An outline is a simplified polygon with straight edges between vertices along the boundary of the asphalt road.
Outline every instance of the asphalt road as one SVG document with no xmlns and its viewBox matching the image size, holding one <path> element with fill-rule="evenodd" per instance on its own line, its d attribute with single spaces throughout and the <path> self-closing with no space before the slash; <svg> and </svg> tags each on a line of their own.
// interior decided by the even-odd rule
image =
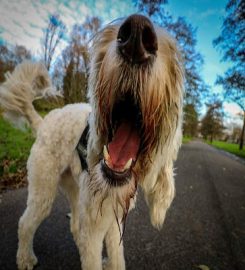
<svg viewBox="0 0 245 270">
<path fill-rule="evenodd" d="M 160 270 L 196 270 L 198 265 L 205 265 L 211 270 L 245 270 L 245 164 L 229 156 L 200 142 L 192 142 L 182 147 L 176 166 L 176 186 L 177 192 L 176 197 L 168 214 L 163 229 L 159 232 L 151 227 L 147 209 L 141 194 L 138 198 L 136 209 L 129 214 L 124 240 L 127 270 L 149 270 L 153 269 Z M 69 222 L 65 215 L 69 210 L 66 200 L 59 194 L 53 209 L 52 214 L 40 227 L 36 234 L 34 248 L 40 264 L 36 269 L 41 270 L 63 269 L 67 270 L 80 269 L 80 263 L 78 253 L 69 230 Z M 21 189 L 17 191 L 10 191 L 1 195 L 0 212 L 0 270 L 16 269 L 15 260 L 17 245 L 17 222 L 24 209 L 27 195 L 26 189 Z"/>
</svg>

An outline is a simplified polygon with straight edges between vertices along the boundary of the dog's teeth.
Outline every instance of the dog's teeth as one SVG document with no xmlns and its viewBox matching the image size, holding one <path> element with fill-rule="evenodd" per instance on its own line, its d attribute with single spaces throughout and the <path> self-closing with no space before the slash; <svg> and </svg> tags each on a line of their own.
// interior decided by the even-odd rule
<svg viewBox="0 0 245 270">
<path fill-rule="evenodd" d="M 132 163 L 132 158 L 130 158 L 127 162 L 124 167 L 124 170 L 126 170 L 130 168 Z"/>
<path fill-rule="evenodd" d="M 107 161 L 109 161 L 110 157 L 106 146 L 105 144 L 103 150 L 104 159 Z"/>
</svg>

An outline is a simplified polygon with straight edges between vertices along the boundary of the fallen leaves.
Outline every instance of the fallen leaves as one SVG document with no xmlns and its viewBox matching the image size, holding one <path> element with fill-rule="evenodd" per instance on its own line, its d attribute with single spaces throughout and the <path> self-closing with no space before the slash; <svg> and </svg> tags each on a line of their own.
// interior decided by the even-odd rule
<svg viewBox="0 0 245 270">
<path fill-rule="evenodd" d="M 16 167 L 13 171 L 13 173 L 10 169 L 10 168 L 13 163 L 8 160 L 3 160 L 0 165 L 1 169 L 0 180 L 0 193 L 8 189 L 17 189 L 21 187 L 23 187 L 27 185 L 27 175 L 26 168 L 18 165 Z"/>
</svg>

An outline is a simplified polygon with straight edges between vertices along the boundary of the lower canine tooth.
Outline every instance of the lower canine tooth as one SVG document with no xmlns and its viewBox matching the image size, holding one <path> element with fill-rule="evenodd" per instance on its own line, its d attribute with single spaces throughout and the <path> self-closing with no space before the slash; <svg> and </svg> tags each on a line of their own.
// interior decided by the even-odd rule
<svg viewBox="0 0 245 270">
<path fill-rule="evenodd" d="M 107 162 L 108 160 L 109 162 L 110 158 L 106 145 L 104 145 L 103 152 L 104 158 Z"/>
<path fill-rule="evenodd" d="M 126 170 L 130 168 L 132 163 L 132 158 L 130 158 L 127 162 L 124 167 L 124 170 Z"/>
</svg>

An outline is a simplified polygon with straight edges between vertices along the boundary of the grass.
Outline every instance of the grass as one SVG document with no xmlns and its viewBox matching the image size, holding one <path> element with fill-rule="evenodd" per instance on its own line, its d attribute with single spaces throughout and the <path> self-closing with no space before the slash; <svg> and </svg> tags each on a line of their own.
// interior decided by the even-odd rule
<svg viewBox="0 0 245 270">
<path fill-rule="evenodd" d="M 214 141 L 213 140 L 212 145 L 208 140 L 207 143 L 219 149 L 221 149 L 225 151 L 229 152 L 243 158 L 245 158 L 245 149 L 241 150 L 239 150 L 239 145 L 237 144 L 230 143 L 219 141 Z"/>
<path fill-rule="evenodd" d="M 22 131 L 14 127 L 8 122 L 3 119 L 1 108 L 0 110 L 0 192 L 8 188 L 17 188 L 26 185 L 26 162 L 28 158 L 30 151 L 32 145 L 34 141 L 34 137 L 33 137 L 30 129 Z M 35 101 L 34 102 L 35 107 L 43 118 L 51 109 L 62 107 L 64 102 L 63 99 L 58 97 L 52 100 L 47 101 L 43 99 Z"/>
<path fill-rule="evenodd" d="M 7 186 L 11 186 L 18 185 L 18 181 L 20 183 L 25 175 L 26 162 L 30 152 L 30 149 L 34 141 L 34 137 L 32 135 L 31 130 L 22 131 L 15 128 L 8 122 L 4 120 L 0 114 L 0 190 L 5 188 Z"/>
<path fill-rule="evenodd" d="M 182 143 L 187 143 L 191 141 L 192 139 L 192 137 L 187 136 L 183 136 L 182 141 Z"/>
<path fill-rule="evenodd" d="M 32 143 L 33 145 L 34 139 L 31 133 L 31 130 L 22 131 L 14 127 L 8 122 L 1 117 L 0 118 L 0 160 L 6 159 L 21 160 L 26 159 L 26 158 L 29 154 Z"/>
</svg>

